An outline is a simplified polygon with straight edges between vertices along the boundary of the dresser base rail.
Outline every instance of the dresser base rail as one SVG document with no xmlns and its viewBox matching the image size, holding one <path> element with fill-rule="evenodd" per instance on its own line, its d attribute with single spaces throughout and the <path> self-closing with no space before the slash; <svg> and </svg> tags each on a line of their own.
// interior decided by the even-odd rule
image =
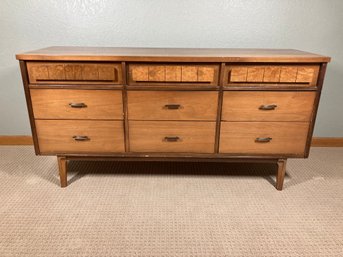
<svg viewBox="0 0 343 257">
<path fill-rule="evenodd" d="M 230 158 L 188 158 L 176 157 L 172 158 L 152 157 L 147 158 L 145 157 L 115 157 L 107 156 L 103 157 L 97 156 L 98 157 L 80 156 L 57 156 L 59 171 L 60 179 L 60 183 L 61 187 L 67 187 L 68 183 L 67 177 L 68 169 L 68 161 L 74 160 L 95 161 L 159 161 L 182 162 L 215 162 L 238 163 L 248 163 L 273 163 L 277 165 L 276 182 L 275 186 L 277 190 L 281 191 L 283 188 L 284 179 L 286 171 L 286 167 L 287 159 L 248 159 L 236 158 L 238 159 Z"/>
</svg>

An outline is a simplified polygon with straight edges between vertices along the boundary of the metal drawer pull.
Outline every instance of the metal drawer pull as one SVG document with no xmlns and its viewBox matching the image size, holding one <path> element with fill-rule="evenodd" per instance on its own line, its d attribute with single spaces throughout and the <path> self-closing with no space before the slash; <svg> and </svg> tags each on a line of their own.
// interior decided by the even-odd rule
<svg viewBox="0 0 343 257">
<path fill-rule="evenodd" d="M 73 108 L 84 108 L 88 106 L 84 103 L 69 103 L 69 106 Z"/>
<path fill-rule="evenodd" d="M 278 106 L 274 104 L 270 104 L 272 105 L 262 105 L 258 108 L 261 110 L 273 110 Z"/>
<path fill-rule="evenodd" d="M 180 109 L 183 107 L 179 104 L 167 104 L 162 108 L 172 110 Z"/>
<path fill-rule="evenodd" d="M 259 137 L 255 139 L 255 142 L 263 143 L 267 143 L 271 141 L 273 139 L 270 137 Z"/>
<path fill-rule="evenodd" d="M 72 137 L 74 138 L 73 139 L 76 141 L 87 141 L 91 139 L 87 136 L 77 135 Z"/>
<path fill-rule="evenodd" d="M 176 142 L 181 141 L 180 137 L 176 136 L 165 136 L 163 141 L 170 142 Z"/>
</svg>

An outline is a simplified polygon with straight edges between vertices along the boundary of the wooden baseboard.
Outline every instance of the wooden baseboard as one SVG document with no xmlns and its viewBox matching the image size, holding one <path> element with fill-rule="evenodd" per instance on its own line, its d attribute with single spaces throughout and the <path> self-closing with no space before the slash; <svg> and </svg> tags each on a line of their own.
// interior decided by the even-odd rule
<svg viewBox="0 0 343 257">
<path fill-rule="evenodd" d="M 313 137 L 312 140 L 311 146 L 314 147 L 343 147 L 343 138 L 339 137 L 341 138 L 317 137 Z"/>
<path fill-rule="evenodd" d="M 15 135 L 17 136 L 0 136 L 0 145 L 33 145 L 33 143 L 32 136 L 19 136 Z"/>
<path fill-rule="evenodd" d="M 343 138 L 320 137 L 319 137 L 313 137 L 311 146 L 314 147 L 343 147 Z M 31 136 L 0 136 L 0 145 L 32 145 L 33 141 Z"/>
</svg>

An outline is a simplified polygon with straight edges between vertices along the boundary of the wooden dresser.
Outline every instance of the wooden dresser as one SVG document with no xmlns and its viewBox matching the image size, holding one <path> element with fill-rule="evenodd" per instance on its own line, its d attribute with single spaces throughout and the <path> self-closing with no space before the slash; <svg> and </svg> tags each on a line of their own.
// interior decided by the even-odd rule
<svg viewBox="0 0 343 257">
<path fill-rule="evenodd" d="M 308 158 L 313 130 L 326 68 L 329 57 L 295 50 L 257 49 L 187 49 L 64 47 L 51 47 L 17 55 L 20 65 L 30 119 L 36 155 L 56 155 L 58 159 L 61 187 L 67 186 L 67 160 L 143 160 L 253 162 L 271 162 L 277 164 L 276 189 L 282 190 L 287 158 Z"/>
</svg>

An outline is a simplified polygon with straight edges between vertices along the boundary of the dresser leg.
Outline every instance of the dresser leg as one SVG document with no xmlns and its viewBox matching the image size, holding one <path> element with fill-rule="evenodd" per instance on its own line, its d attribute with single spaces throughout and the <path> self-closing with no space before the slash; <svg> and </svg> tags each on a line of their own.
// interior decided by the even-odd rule
<svg viewBox="0 0 343 257">
<path fill-rule="evenodd" d="M 281 191 L 283 187 L 284 180 L 286 168 L 286 165 L 287 159 L 279 159 L 277 162 L 278 168 L 276 180 L 276 189 Z"/>
<path fill-rule="evenodd" d="M 59 169 L 60 181 L 61 187 L 66 187 L 67 185 L 67 161 L 66 157 L 60 156 L 57 157 Z"/>
</svg>

